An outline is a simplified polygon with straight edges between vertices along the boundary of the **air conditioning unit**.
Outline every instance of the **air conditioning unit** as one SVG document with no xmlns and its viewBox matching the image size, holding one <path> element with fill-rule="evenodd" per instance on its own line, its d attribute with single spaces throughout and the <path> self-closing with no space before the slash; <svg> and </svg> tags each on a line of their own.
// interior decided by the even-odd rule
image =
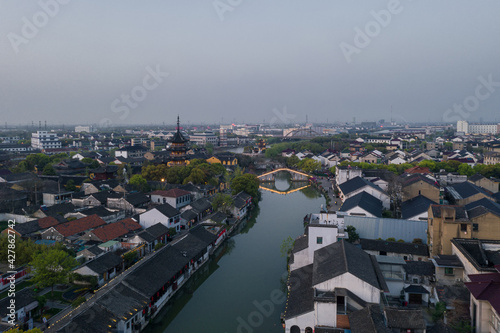
<svg viewBox="0 0 500 333">
<path fill-rule="evenodd" d="M 456 278 L 457 283 L 458 282 L 462 282 L 462 278 Z"/>
</svg>

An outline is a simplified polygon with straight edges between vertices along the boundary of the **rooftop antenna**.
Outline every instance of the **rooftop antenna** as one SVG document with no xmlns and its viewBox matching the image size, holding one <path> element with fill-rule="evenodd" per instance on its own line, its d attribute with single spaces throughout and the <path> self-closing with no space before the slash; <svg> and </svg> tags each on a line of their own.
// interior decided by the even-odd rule
<svg viewBox="0 0 500 333">
<path fill-rule="evenodd" d="M 392 104 L 391 107 L 391 126 L 393 122 L 393 116 L 392 118 L 393 113 Z"/>
<path fill-rule="evenodd" d="M 42 126 L 41 128 L 42 124 L 41 126 L 41 121 L 39 121 L 39 130 L 41 130 Z"/>
<path fill-rule="evenodd" d="M 47 130 L 47 121 L 45 119 L 45 130 Z"/>
</svg>

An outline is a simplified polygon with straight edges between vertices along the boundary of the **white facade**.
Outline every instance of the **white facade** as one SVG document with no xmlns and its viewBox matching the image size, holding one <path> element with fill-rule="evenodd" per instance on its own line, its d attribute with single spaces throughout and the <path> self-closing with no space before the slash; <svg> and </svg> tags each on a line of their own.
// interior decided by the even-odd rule
<svg viewBox="0 0 500 333">
<path fill-rule="evenodd" d="M 468 133 L 473 134 L 498 134 L 498 124 L 468 124 Z"/>
<path fill-rule="evenodd" d="M 81 132 L 85 132 L 89 133 L 93 132 L 93 130 L 92 126 L 75 126 L 75 132 L 77 133 Z"/>
<path fill-rule="evenodd" d="M 339 234 L 337 227 L 329 225 L 308 225 L 308 247 L 298 252 L 294 253 L 294 262 L 290 266 L 290 270 L 294 270 L 308 265 L 313 263 L 314 255 L 314 251 L 315 251 L 338 241 Z"/>
<path fill-rule="evenodd" d="M 56 133 L 54 133 L 46 131 L 37 131 L 36 133 L 32 133 L 32 135 L 31 144 L 34 149 L 49 149 L 59 148 L 63 147 Z"/>
<path fill-rule="evenodd" d="M 458 122 L 457 120 L 457 132 L 464 132 L 462 133 L 467 134 L 469 133 L 468 122 L 463 120 L 459 120 Z"/>
<path fill-rule="evenodd" d="M 219 144 L 218 143 L 218 139 L 216 135 L 211 131 L 206 131 L 202 133 L 195 133 L 190 136 L 190 141 L 195 143 L 195 144 L 204 146 L 208 143 L 215 145 Z"/>
<path fill-rule="evenodd" d="M 155 204 L 162 204 L 166 203 L 170 204 L 173 208 L 179 209 L 191 203 L 191 195 L 189 194 L 184 195 L 177 197 L 170 197 L 164 196 L 160 194 L 151 194 L 151 202 Z"/>
<path fill-rule="evenodd" d="M 170 218 L 166 216 L 156 209 L 154 208 L 150 210 L 141 214 L 139 224 L 145 229 L 149 227 L 158 223 L 162 223 L 164 225 L 169 228 L 175 228 L 178 232 L 180 229 L 180 215 L 175 216 Z"/>
<path fill-rule="evenodd" d="M 362 177 L 362 169 L 354 168 L 336 168 L 336 184 L 339 185 L 347 181 L 356 177 Z"/>
</svg>

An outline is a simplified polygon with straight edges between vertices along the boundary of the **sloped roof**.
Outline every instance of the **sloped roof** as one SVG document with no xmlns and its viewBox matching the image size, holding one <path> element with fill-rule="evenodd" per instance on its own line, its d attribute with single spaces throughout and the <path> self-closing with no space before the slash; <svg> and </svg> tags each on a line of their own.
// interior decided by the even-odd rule
<svg viewBox="0 0 500 333">
<path fill-rule="evenodd" d="M 385 322 L 383 314 L 379 304 L 371 304 L 366 307 L 360 310 L 353 312 L 349 314 L 349 321 L 352 332 L 361 333 L 388 333 L 393 332 L 385 326 Z"/>
<path fill-rule="evenodd" d="M 403 202 L 401 206 L 402 218 L 405 219 L 409 219 L 413 217 L 421 214 L 427 211 L 431 205 L 435 205 L 437 203 L 426 197 L 422 195 L 419 195 L 411 199 Z"/>
<path fill-rule="evenodd" d="M 139 230 L 141 229 L 141 225 L 134 220 L 130 218 L 108 224 L 97 228 L 91 232 L 103 242 L 108 242 L 106 241 L 112 240 L 125 235 L 132 231 Z"/>
<path fill-rule="evenodd" d="M 357 176 L 357 177 L 351 179 L 339 185 L 340 188 L 343 194 L 346 195 L 357 190 L 367 186 L 371 187 L 383 193 L 385 193 L 380 187 L 365 179 L 361 177 Z"/>
<path fill-rule="evenodd" d="M 356 207 L 360 207 L 369 213 L 377 217 L 382 217 L 382 201 L 366 192 L 362 191 L 364 192 L 359 193 L 352 197 L 345 200 L 340 209 L 340 211 L 346 212 Z"/>
<path fill-rule="evenodd" d="M 481 199 L 470 203 L 465 206 L 465 208 L 467 211 L 470 218 L 474 218 L 474 217 L 482 215 L 487 212 L 490 212 L 498 216 L 500 216 L 500 204 L 497 203 L 487 198 L 481 198 Z M 476 209 L 480 207 L 484 208 L 482 209 Z"/>
<path fill-rule="evenodd" d="M 310 312 L 314 310 L 314 300 L 313 277 L 313 264 L 312 264 L 290 271 L 289 282 L 289 290 L 293 291 L 288 294 L 287 304 L 285 309 L 284 316 L 286 319 L 295 317 L 301 314 Z"/>
<path fill-rule="evenodd" d="M 68 213 L 73 212 L 76 210 L 76 206 L 75 206 L 71 203 L 60 203 L 62 204 L 58 204 L 41 209 L 41 210 L 45 215 L 50 216 L 54 216 L 58 215 L 63 216 Z"/>
<path fill-rule="evenodd" d="M 497 272 L 493 273 L 468 275 L 471 281 L 464 283 L 466 287 L 470 292 L 476 299 L 481 300 L 488 301 L 498 314 L 500 311 L 500 273 Z"/>
<path fill-rule="evenodd" d="M 104 273 L 117 266 L 122 262 L 122 257 L 118 256 L 111 252 L 108 252 L 90 261 L 84 265 L 93 271 L 99 274 Z"/>
<path fill-rule="evenodd" d="M 86 217 L 64 223 L 54 226 L 55 229 L 65 237 L 66 237 L 92 229 L 102 225 L 106 225 L 106 222 L 96 215 L 91 215 Z"/>
<path fill-rule="evenodd" d="M 433 186 L 438 189 L 439 189 L 439 185 L 433 180 L 427 177 L 420 173 L 415 173 L 417 174 L 412 174 L 408 176 L 402 175 L 401 178 L 401 183 L 403 187 L 405 187 L 421 181 Z"/>
<path fill-rule="evenodd" d="M 132 193 L 127 195 L 126 194 L 125 200 L 129 203 L 134 206 L 137 206 L 143 204 L 148 203 L 150 200 L 148 196 L 142 193 Z"/>
<path fill-rule="evenodd" d="M 170 197 L 175 198 L 190 194 L 191 193 L 187 191 L 179 188 L 173 188 L 175 189 L 163 190 L 157 190 L 153 192 L 151 192 L 151 195 L 158 195 L 164 197 Z"/>
<path fill-rule="evenodd" d="M 170 218 L 173 217 L 174 217 L 180 214 L 178 210 L 167 203 L 163 204 L 152 208 L 157 210 L 164 215 Z"/>
<path fill-rule="evenodd" d="M 168 233 L 169 228 L 164 225 L 161 223 L 157 223 L 145 229 L 146 232 L 150 235 L 156 239 Z"/>
<path fill-rule="evenodd" d="M 217 236 L 212 233 L 208 231 L 201 225 L 197 225 L 189 230 L 189 234 L 190 234 L 199 239 L 207 246 L 212 243 L 217 239 Z"/>
<path fill-rule="evenodd" d="M 384 311 L 387 322 L 387 327 L 395 329 L 426 329 L 426 323 L 421 309 L 406 309 L 386 307 Z"/>
<path fill-rule="evenodd" d="M 324 247 L 314 252 L 313 275 L 313 286 L 348 272 L 376 288 L 383 290 L 385 282 L 379 281 L 374 265 L 379 265 L 371 259 L 370 255 L 354 245 L 342 239 L 342 240 Z"/>
<path fill-rule="evenodd" d="M 461 183 L 457 183 L 446 187 L 446 188 L 451 195 L 457 200 L 461 199 L 465 199 L 477 194 L 481 193 L 487 196 L 490 196 L 490 194 L 480 187 L 470 182 L 463 182 Z"/>
<path fill-rule="evenodd" d="M 487 178 L 482 175 L 478 173 L 477 173 L 473 175 L 468 178 L 469 181 L 476 182 L 483 179 L 485 179 Z"/>
</svg>

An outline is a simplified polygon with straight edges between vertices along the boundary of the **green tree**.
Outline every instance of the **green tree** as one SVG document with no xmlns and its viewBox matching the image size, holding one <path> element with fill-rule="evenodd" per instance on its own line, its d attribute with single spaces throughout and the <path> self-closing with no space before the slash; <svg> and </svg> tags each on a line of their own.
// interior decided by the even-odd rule
<svg viewBox="0 0 500 333">
<path fill-rule="evenodd" d="M 193 168 L 190 173 L 188 177 L 183 180 L 183 183 L 186 184 L 190 182 L 192 182 L 194 184 L 201 184 L 205 183 L 206 179 L 207 178 L 205 173 L 202 169 L 198 168 Z"/>
<path fill-rule="evenodd" d="M 280 247 L 281 256 L 283 257 L 288 256 L 291 252 L 294 246 L 295 241 L 290 235 L 288 238 L 284 239 Z"/>
<path fill-rule="evenodd" d="M 298 167 L 296 166 L 300 163 L 300 159 L 295 155 L 293 155 L 288 158 L 287 157 L 286 163 L 288 167 Z"/>
<path fill-rule="evenodd" d="M 56 175 L 56 172 L 54 168 L 51 164 L 47 164 L 43 169 L 42 175 L 48 175 L 52 176 Z"/>
<path fill-rule="evenodd" d="M 230 211 L 231 207 L 233 204 L 233 200 L 231 196 L 226 194 L 221 193 L 217 193 L 219 194 L 216 194 L 212 202 L 212 206 L 215 211 L 220 211 L 224 213 L 228 213 Z"/>
<path fill-rule="evenodd" d="M 141 175 L 137 174 L 131 177 L 129 183 L 132 186 L 138 191 L 145 192 L 149 191 L 149 186 L 147 181 Z"/>
<path fill-rule="evenodd" d="M 51 287 L 52 290 L 51 295 L 53 299 L 53 294 L 54 284 L 63 283 L 68 280 L 69 272 L 78 264 L 77 261 L 66 252 L 58 249 L 50 249 L 46 251 L 36 254 L 31 263 L 33 276 L 32 281 L 36 284 L 43 288 L 47 287 Z"/>
<path fill-rule="evenodd" d="M 65 186 L 66 190 L 69 191 L 76 191 L 76 187 L 73 179 L 69 179 L 71 180 L 68 180 Z"/>
<path fill-rule="evenodd" d="M 345 230 L 347 231 L 348 235 L 348 242 L 353 243 L 360 239 L 358 232 L 357 234 L 356 229 L 354 226 L 348 225 Z"/>
<path fill-rule="evenodd" d="M 321 163 L 310 158 L 305 158 L 299 162 L 298 167 L 305 172 L 310 173 L 315 171 L 321 169 Z"/>
<path fill-rule="evenodd" d="M 258 179 L 255 175 L 249 174 L 242 174 L 244 175 L 234 177 L 232 180 L 230 185 L 233 196 L 234 195 L 242 191 L 244 191 L 254 198 L 257 202 L 260 198 L 260 194 L 259 189 L 260 183 Z"/>
<path fill-rule="evenodd" d="M 92 158 L 86 157 L 82 159 L 81 162 L 87 164 L 91 164 L 94 160 Z"/>
</svg>

